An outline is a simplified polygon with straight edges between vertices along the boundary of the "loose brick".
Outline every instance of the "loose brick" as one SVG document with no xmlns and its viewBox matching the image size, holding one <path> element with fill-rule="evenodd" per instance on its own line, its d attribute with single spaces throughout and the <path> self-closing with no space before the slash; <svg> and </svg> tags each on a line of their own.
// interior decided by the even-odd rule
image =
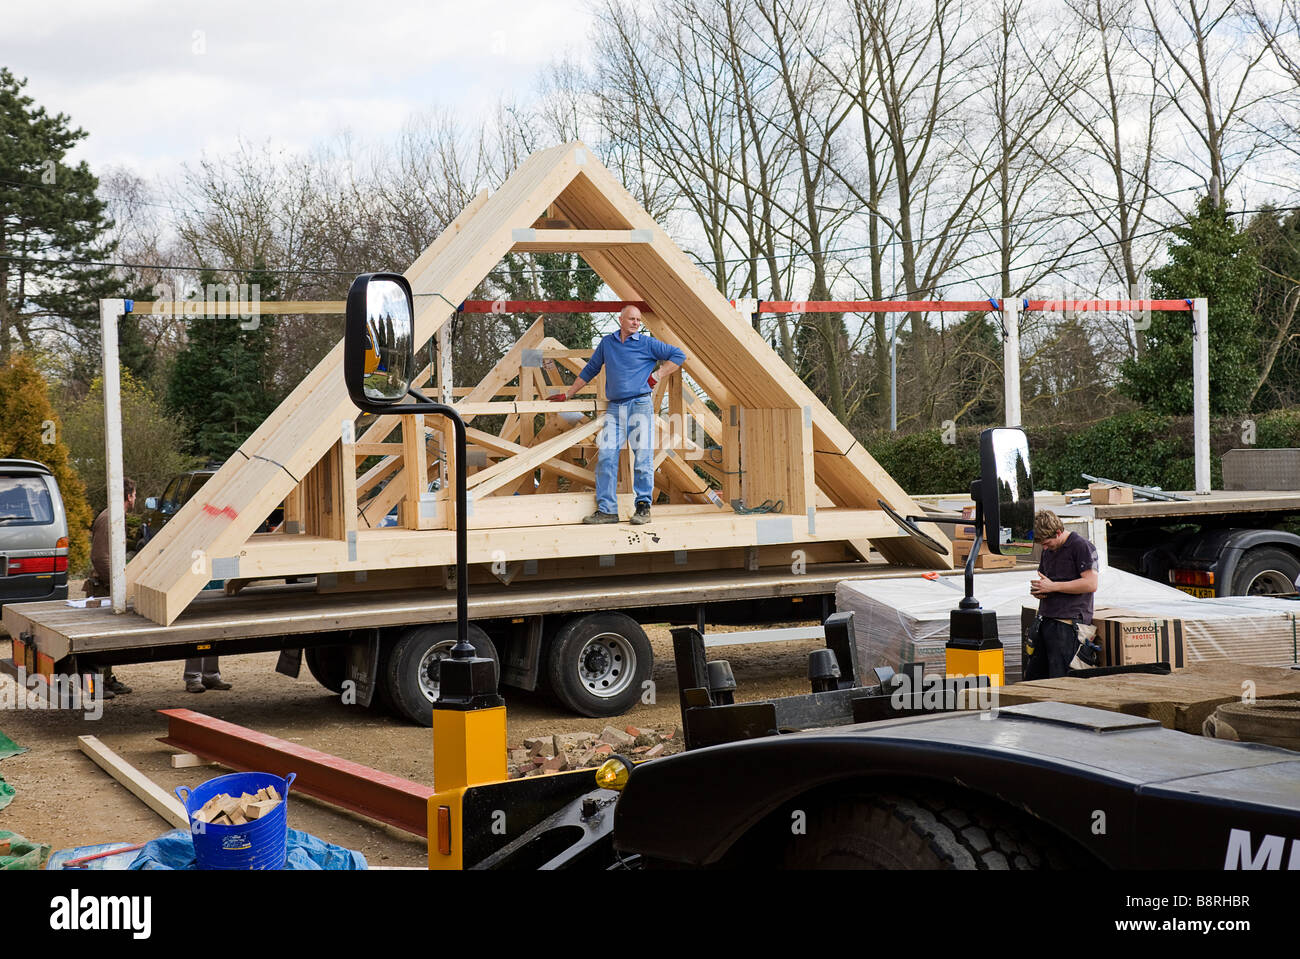
<svg viewBox="0 0 1300 959">
<path fill-rule="evenodd" d="M 630 745 L 635 741 L 635 737 L 631 736 L 624 732 L 611 726 L 605 726 L 597 740 L 598 743 L 608 744 L 615 747 L 625 747 Z"/>
<path fill-rule="evenodd" d="M 532 757 L 542 756 L 549 757 L 556 755 L 555 741 L 553 736 L 524 739 L 524 746 Z"/>
<path fill-rule="evenodd" d="M 577 747 L 585 747 L 596 738 L 596 734 L 588 731 L 578 731 L 580 732 L 561 733 L 555 734 L 553 738 L 557 756 L 560 751 Z"/>
</svg>

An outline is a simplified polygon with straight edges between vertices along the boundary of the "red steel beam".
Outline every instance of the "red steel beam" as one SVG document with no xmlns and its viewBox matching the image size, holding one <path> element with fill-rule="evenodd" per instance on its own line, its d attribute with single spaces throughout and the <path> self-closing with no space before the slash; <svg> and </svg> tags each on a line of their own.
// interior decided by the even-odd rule
<svg viewBox="0 0 1300 959">
<path fill-rule="evenodd" d="M 1000 302 L 987 299 L 978 301 L 759 301 L 757 312 L 764 313 L 894 312 L 990 312 L 1001 309 Z M 1080 312 L 1152 310 L 1167 311 L 1191 311 L 1191 304 L 1184 300 L 1022 300 L 1022 310 L 1053 312 L 1071 311 Z"/>
<path fill-rule="evenodd" d="M 985 299 L 974 301 L 758 301 L 756 313 L 911 312 L 991 312 L 1002 309 L 998 300 Z M 637 301 L 575 301 L 467 300 L 460 306 L 460 312 L 481 314 L 582 312 L 587 313 L 617 313 L 627 306 L 635 306 L 644 311 L 651 310 L 646 303 Z M 1043 312 L 1079 312 L 1152 310 L 1190 312 L 1193 306 L 1186 300 L 1022 300 L 1022 310 Z"/>
<path fill-rule="evenodd" d="M 158 711 L 168 718 L 168 735 L 157 740 L 238 771 L 268 772 L 285 778 L 290 771 L 297 774 L 292 789 L 426 838 L 428 800 L 435 792 L 433 788 L 187 709 L 169 709 Z"/>
</svg>

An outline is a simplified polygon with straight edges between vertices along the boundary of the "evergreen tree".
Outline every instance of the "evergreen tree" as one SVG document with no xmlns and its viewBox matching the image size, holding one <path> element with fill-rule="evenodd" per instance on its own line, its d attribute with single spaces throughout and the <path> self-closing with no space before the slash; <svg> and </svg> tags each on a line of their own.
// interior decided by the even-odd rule
<svg viewBox="0 0 1300 959">
<path fill-rule="evenodd" d="M 1243 411 L 1250 398 L 1258 370 L 1257 325 L 1253 305 L 1259 284 L 1259 266 L 1251 239 L 1233 224 L 1226 207 L 1217 207 L 1207 198 L 1202 198 L 1186 223 L 1171 229 L 1173 238 L 1168 245 L 1168 262 L 1150 272 L 1153 299 L 1208 298 L 1210 412 L 1230 414 Z M 1144 356 L 1124 361 L 1122 391 L 1152 412 L 1163 414 L 1186 414 L 1192 412 L 1193 384 L 1192 361 L 1192 321 L 1189 313 L 1153 312 Z"/>
<path fill-rule="evenodd" d="M 86 499 L 85 486 L 71 464 L 68 449 L 64 442 L 63 427 L 52 406 L 46 382 L 35 366 L 24 354 L 13 354 L 7 365 L 0 365 L 0 458 L 17 458 L 35 460 L 49 467 L 57 482 L 64 504 L 69 534 L 69 570 L 82 570 L 89 559 L 89 529 L 93 518 Z"/>
<path fill-rule="evenodd" d="M 232 310 L 224 315 L 186 315 L 187 346 L 177 355 L 170 379 L 167 402 L 170 411 L 185 418 L 190 427 L 190 452 L 203 457 L 224 461 L 277 406 L 280 398 L 271 386 L 270 348 L 274 333 L 274 317 L 266 315 L 243 319 Z M 265 271 L 265 263 L 260 257 L 246 281 L 259 287 L 261 300 L 274 300 L 275 277 Z M 229 289 L 212 270 L 200 273 L 200 298 L 207 298 L 212 291 Z"/>
<path fill-rule="evenodd" d="M 50 115 L 21 92 L 27 83 L 0 67 L 0 362 L 7 360 L 16 341 L 29 348 L 42 333 L 59 332 L 72 335 L 71 376 L 88 383 L 98 362 L 99 299 L 114 295 L 110 268 L 85 262 L 106 260 L 114 245 L 103 237 L 111 224 L 105 216 L 105 205 L 96 195 L 98 182 L 84 162 L 72 167 L 65 162 L 66 153 L 87 133 L 70 127 L 66 114 Z"/>
</svg>

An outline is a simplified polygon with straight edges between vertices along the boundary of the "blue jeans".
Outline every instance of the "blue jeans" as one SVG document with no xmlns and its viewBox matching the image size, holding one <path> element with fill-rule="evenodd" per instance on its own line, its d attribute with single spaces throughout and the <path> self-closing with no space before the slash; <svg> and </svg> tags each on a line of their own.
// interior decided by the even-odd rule
<svg viewBox="0 0 1300 959">
<path fill-rule="evenodd" d="M 618 510 L 616 496 L 620 453 L 624 445 L 628 446 L 633 457 L 634 475 L 634 498 L 637 503 L 650 503 L 653 489 L 653 465 L 655 432 L 651 396 L 649 394 L 621 401 L 610 401 L 606 410 L 607 420 L 598 437 L 598 459 L 596 473 L 597 509 L 606 513 L 617 514 Z"/>
</svg>

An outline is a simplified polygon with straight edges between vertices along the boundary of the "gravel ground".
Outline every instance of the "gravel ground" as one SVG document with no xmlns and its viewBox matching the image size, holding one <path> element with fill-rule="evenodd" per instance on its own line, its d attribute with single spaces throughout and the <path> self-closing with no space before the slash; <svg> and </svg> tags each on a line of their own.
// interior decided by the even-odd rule
<svg viewBox="0 0 1300 959">
<path fill-rule="evenodd" d="M 81 712 L 19 709 L 0 711 L 0 730 L 29 750 L 0 763 L 0 775 L 18 791 L 12 803 L 0 812 L 0 826 L 57 849 L 106 842 L 142 842 L 168 831 L 165 822 L 79 752 L 78 735 L 94 735 L 166 790 L 183 785 L 192 787 L 227 770 L 217 766 L 171 769 L 171 748 L 156 741 L 166 733 L 166 721 L 156 710 L 185 707 L 422 783 L 433 783 L 431 732 L 386 714 L 346 704 L 317 684 L 305 668 L 296 680 L 275 672 L 276 652 L 222 658 L 222 677 L 235 684 L 231 691 L 184 692 L 180 661 L 118 667 L 117 676 L 135 691 L 105 704 L 102 717 L 93 720 Z M 586 730 L 597 732 L 607 723 L 669 730 L 680 722 L 670 636 L 667 627 L 647 628 L 655 653 L 656 704 L 639 704 L 621 718 L 603 720 L 569 715 L 546 696 L 505 688 L 510 746 L 518 746 L 525 737 Z M 373 865 L 424 866 L 425 840 L 296 793 L 289 806 L 289 825 L 362 853 Z M 710 654 L 731 661 L 739 686 L 738 699 L 754 699 L 805 692 L 807 653 L 819 645 L 813 640 L 728 648 Z M 14 680 L 0 675 L 0 697 Z M 9 657 L 8 641 L 2 641 L 0 656 Z"/>
</svg>

